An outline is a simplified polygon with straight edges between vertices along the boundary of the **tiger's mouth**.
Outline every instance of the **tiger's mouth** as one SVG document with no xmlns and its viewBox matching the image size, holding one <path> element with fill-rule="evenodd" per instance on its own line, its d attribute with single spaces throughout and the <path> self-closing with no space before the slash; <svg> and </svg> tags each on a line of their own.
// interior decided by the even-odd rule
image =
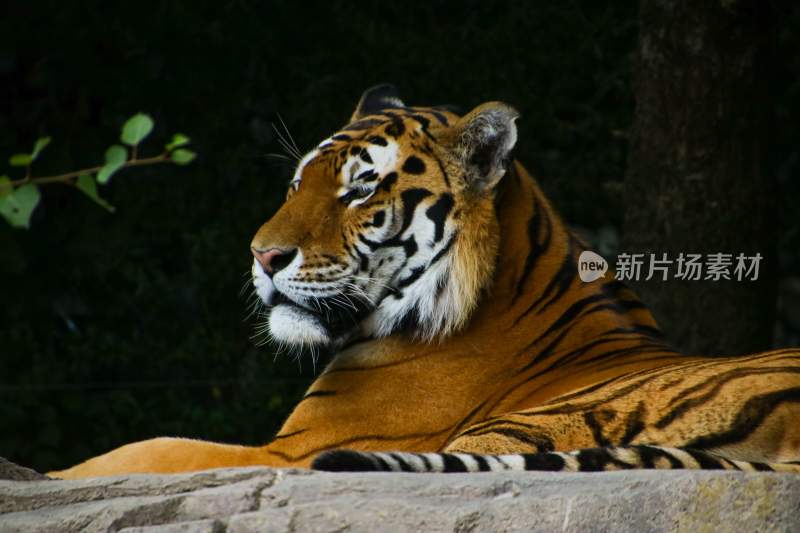
<svg viewBox="0 0 800 533">
<path fill-rule="evenodd" d="M 272 337 L 279 342 L 303 345 L 328 345 L 344 339 L 356 329 L 361 321 L 372 311 L 372 306 L 363 300 L 352 297 L 330 296 L 306 300 L 307 304 L 300 304 L 283 293 L 277 290 L 273 293 L 270 304 L 269 327 Z"/>
</svg>

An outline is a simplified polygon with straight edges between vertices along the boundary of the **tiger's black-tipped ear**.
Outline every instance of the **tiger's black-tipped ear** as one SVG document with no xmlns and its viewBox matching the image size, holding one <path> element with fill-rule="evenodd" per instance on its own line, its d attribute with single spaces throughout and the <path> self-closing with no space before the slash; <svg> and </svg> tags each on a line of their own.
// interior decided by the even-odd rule
<svg viewBox="0 0 800 533">
<path fill-rule="evenodd" d="M 489 102 L 479 106 L 460 119 L 450 132 L 450 146 L 466 169 L 465 178 L 469 187 L 479 191 L 490 190 L 498 183 L 505 173 L 512 160 L 511 153 L 517 141 L 517 130 L 515 122 L 519 115 L 515 109 L 501 102 Z"/>
<path fill-rule="evenodd" d="M 360 119 L 368 115 L 375 114 L 385 109 L 406 107 L 401 99 L 397 90 L 392 84 L 381 84 L 367 89 L 363 94 L 350 120 L 352 122 Z"/>
</svg>

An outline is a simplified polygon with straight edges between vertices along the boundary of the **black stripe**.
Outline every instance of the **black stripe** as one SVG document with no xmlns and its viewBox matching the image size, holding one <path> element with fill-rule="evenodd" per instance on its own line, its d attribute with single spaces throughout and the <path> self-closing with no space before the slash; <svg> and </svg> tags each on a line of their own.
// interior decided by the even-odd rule
<svg viewBox="0 0 800 533">
<path fill-rule="evenodd" d="M 420 266 L 415 268 L 411 269 L 409 276 L 403 279 L 399 280 L 398 284 L 398 288 L 404 288 L 410 285 L 420 278 L 425 271 L 425 268 Z"/>
<path fill-rule="evenodd" d="M 448 173 L 445 168 L 441 160 L 437 156 L 430 152 L 430 157 L 434 159 L 439 167 L 443 177 L 446 187 L 450 188 L 451 185 Z"/>
<path fill-rule="evenodd" d="M 579 471 L 584 472 L 595 472 L 607 470 L 609 465 L 614 465 L 620 468 L 627 469 L 632 469 L 634 465 L 621 461 L 612 456 L 608 448 L 592 448 L 579 451 L 575 456 L 579 466 Z"/>
<path fill-rule="evenodd" d="M 385 471 L 394 471 L 394 470 L 390 464 L 384 459 L 380 456 L 372 454 L 370 456 L 379 464 L 380 468 L 380 470 Z"/>
<path fill-rule="evenodd" d="M 417 114 L 411 114 L 410 117 L 411 118 L 416 121 L 421 125 L 423 129 L 427 129 L 429 127 L 430 121 L 429 119 L 421 115 Z"/>
<path fill-rule="evenodd" d="M 605 360 L 618 358 L 623 355 L 650 353 L 661 355 L 665 353 L 668 358 L 673 358 L 680 355 L 678 353 L 669 349 L 660 343 L 640 343 L 629 346 L 608 351 L 595 355 L 590 358 L 577 362 L 576 365 L 583 366 L 595 364 Z M 647 359 L 651 361 L 655 359 Z"/>
<path fill-rule="evenodd" d="M 603 435 L 602 426 L 596 419 L 594 412 L 590 411 L 584 412 L 584 421 L 588 428 L 591 430 L 595 443 L 601 446 L 610 446 L 611 442 Z"/>
<path fill-rule="evenodd" d="M 642 462 L 643 468 L 650 469 L 656 469 L 655 460 L 662 457 L 668 461 L 672 469 L 680 469 L 685 468 L 685 465 L 677 458 L 671 454 L 659 448 L 650 446 L 641 445 L 637 446 L 631 447 L 638 455 Z"/>
<path fill-rule="evenodd" d="M 419 458 L 423 463 L 426 471 L 430 472 L 433 471 L 433 467 L 428 457 L 423 454 L 419 453 L 415 454 L 415 456 Z"/>
<path fill-rule="evenodd" d="M 379 177 L 378 173 L 373 169 L 364 171 L 354 178 L 356 181 L 371 182 L 375 180 Z"/>
<path fill-rule="evenodd" d="M 518 429 L 509 427 L 488 427 L 480 434 L 484 435 L 492 433 L 505 436 L 531 446 L 533 452 L 549 452 L 555 449 L 554 445 L 551 439 L 543 435 L 539 435 Z"/>
<path fill-rule="evenodd" d="M 376 187 L 376 191 L 382 190 L 388 192 L 390 192 L 393 186 L 397 180 L 398 176 L 397 172 L 391 172 L 386 175 Z"/>
<path fill-rule="evenodd" d="M 441 259 L 449 250 L 452 246 L 458 234 L 454 232 L 448 241 L 431 260 L 428 265 L 429 267 L 433 265 Z"/>
<path fill-rule="evenodd" d="M 492 470 L 487 460 L 483 455 L 477 454 L 471 454 L 471 457 L 475 460 L 478 465 L 479 471 L 484 472 Z"/>
<path fill-rule="evenodd" d="M 418 122 L 421 126 L 422 131 L 426 136 L 432 140 L 436 140 L 429 131 L 430 120 L 423 116 L 416 114 L 411 114 L 410 118 Z"/>
<path fill-rule="evenodd" d="M 373 251 L 381 247 L 382 245 L 381 243 L 370 240 L 365 237 L 361 234 L 358 234 L 359 241 L 368 246 Z M 355 249 L 358 254 L 358 250 L 359 251 L 357 247 Z"/>
<path fill-rule="evenodd" d="M 463 427 L 470 423 L 475 416 L 485 405 L 488 401 L 488 398 L 487 398 L 474 408 L 463 418 L 454 426 L 453 430 L 447 438 L 447 442 L 451 441 L 454 434 L 457 432 Z"/>
<path fill-rule="evenodd" d="M 512 300 L 512 305 L 523 293 L 524 286 L 537 261 L 549 247 L 552 234 L 552 224 L 548 215 L 541 208 L 538 200 L 534 195 L 533 214 L 530 219 L 527 227 L 529 246 L 529 252 L 526 258 L 522 273 L 517 283 L 515 295 Z M 539 234 L 544 222 L 544 235 L 540 244 L 539 240 Z"/>
<path fill-rule="evenodd" d="M 564 470 L 566 464 L 562 456 L 552 453 L 538 453 L 534 454 L 522 454 L 525 465 L 525 470 L 538 471 L 559 471 Z"/>
<path fill-rule="evenodd" d="M 397 138 L 402 135 L 405 131 L 405 126 L 400 118 L 399 118 L 393 114 L 389 114 L 393 122 L 387 126 L 384 131 L 388 135 L 392 137 Z"/>
<path fill-rule="evenodd" d="M 444 472 L 466 472 L 468 471 L 465 464 L 456 456 L 452 454 L 446 453 L 441 454 L 444 465 Z"/>
<path fill-rule="evenodd" d="M 400 229 L 396 235 L 398 237 L 404 233 L 411 223 L 416 209 L 419 203 L 424 199 L 433 194 L 425 189 L 415 188 L 401 192 L 401 199 L 403 206 L 403 221 Z"/>
<path fill-rule="evenodd" d="M 682 449 L 696 460 L 702 469 L 724 469 L 723 464 L 716 458 L 705 452 L 698 450 L 684 448 Z"/>
<path fill-rule="evenodd" d="M 442 239 L 447 218 L 454 205 L 453 195 L 445 193 L 440 196 L 438 200 L 426 210 L 426 215 L 434 224 L 435 233 L 434 234 L 434 242 L 437 243 Z"/>
<path fill-rule="evenodd" d="M 389 455 L 398 462 L 402 471 L 409 472 L 415 472 L 416 470 L 403 458 L 401 454 L 397 453 L 390 453 Z"/>
<path fill-rule="evenodd" d="M 381 210 L 376 212 L 373 216 L 372 221 L 364 223 L 364 227 L 375 227 L 380 228 L 385 221 L 385 211 Z"/>
<path fill-rule="evenodd" d="M 640 401 L 634 411 L 630 413 L 625 422 L 626 427 L 625 432 L 620 440 L 620 444 L 626 445 L 632 442 L 645 428 L 644 418 L 646 410 L 645 407 L 644 402 Z"/>
<path fill-rule="evenodd" d="M 587 307 L 592 304 L 603 300 L 607 298 L 604 294 L 595 294 L 582 299 L 575 302 L 571 305 L 560 315 L 556 321 L 551 324 L 547 330 L 538 337 L 537 341 L 540 340 L 561 327 L 572 321 Z"/>
<path fill-rule="evenodd" d="M 367 455 L 349 450 L 332 450 L 320 454 L 312 460 L 311 469 L 335 472 L 375 471 L 379 469 Z M 386 470 L 391 470 L 385 462 L 380 461 Z"/>
<path fill-rule="evenodd" d="M 526 431 L 531 432 L 528 430 L 542 430 L 539 426 L 514 420 L 509 420 L 495 417 L 471 425 L 465 430 L 457 435 L 460 437 L 470 435 L 483 435 L 494 431 L 495 425 L 502 424 L 506 427 L 519 427 Z"/>
<path fill-rule="evenodd" d="M 367 140 L 369 143 L 384 147 L 388 145 L 388 143 L 386 139 L 382 137 L 378 136 L 370 136 Z"/>
<path fill-rule="evenodd" d="M 427 112 L 434 116 L 441 124 L 446 126 L 450 124 L 449 123 L 446 116 L 440 112 L 434 109 L 426 110 L 426 112 Z"/>
<path fill-rule="evenodd" d="M 728 469 L 735 470 L 741 470 L 741 468 L 731 460 L 725 457 L 718 457 L 717 458 L 723 465 L 729 467 Z"/>
<path fill-rule="evenodd" d="M 518 370 L 515 375 L 521 375 L 541 361 L 547 358 L 564 339 L 568 335 L 574 324 L 564 330 L 557 336 L 543 349 L 535 354 L 534 355 L 529 362 Z M 518 355 L 525 352 L 533 347 L 540 339 L 533 341 L 517 354 Z M 550 365 L 551 368 L 560 364 L 559 360 Z M 535 375 L 528 379 L 539 377 L 544 372 L 540 372 Z"/>
<path fill-rule="evenodd" d="M 549 300 L 545 302 L 541 308 L 537 310 L 537 314 L 541 314 L 551 305 L 557 301 L 565 294 L 568 289 L 577 278 L 577 262 L 574 256 L 574 240 L 571 236 L 569 240 L 567 253 L 561 266 L 554 279 L 557 286 L 557 292 L 551 296 Z"/>
<path fill-rule="evenodd" d="M 537 313 L 540 313 L 564 294 L 575 279 L 577 274 L 576 262 L 573 253 L 573 247 L 572 240 L 570 240 L 568 249 L 557 272 L 551 279 L 540 296 L 520 315 L 515 320 L 512 326 L 515 326 L 549 296 L 550 298 Z"/>
</svg>

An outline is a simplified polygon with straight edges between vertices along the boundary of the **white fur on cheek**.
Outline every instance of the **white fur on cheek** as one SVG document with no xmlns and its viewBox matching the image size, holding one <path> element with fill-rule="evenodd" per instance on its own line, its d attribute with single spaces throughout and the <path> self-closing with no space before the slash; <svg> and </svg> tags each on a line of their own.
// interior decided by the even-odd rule
<svg viewBox="0 0 800 533">
<path fill-rule="evenodd" d="M 328 344 L 331 340 L 326 330 L 315 317 L 299 308 L 290 305 L 283 304 L 273 307 L 269 317 L 269 330 L 274 340 L 280 343 L 298 346 L 312 346 L 324 344 Z"/>
</svg>

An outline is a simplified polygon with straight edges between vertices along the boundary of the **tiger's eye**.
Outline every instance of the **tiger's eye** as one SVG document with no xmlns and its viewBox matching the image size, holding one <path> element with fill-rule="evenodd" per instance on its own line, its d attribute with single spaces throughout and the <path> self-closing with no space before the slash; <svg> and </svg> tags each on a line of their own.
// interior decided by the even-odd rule
<svg viewBox="0 0 800 533">
<path fill-rule="evenodd" d="M 374 192 L 370 189 L 365 187 L 354 187 L 346 193 L 339 198 L 343 203 L 348 204 L 355 200 L 367 197 Z"/>
</svg>

